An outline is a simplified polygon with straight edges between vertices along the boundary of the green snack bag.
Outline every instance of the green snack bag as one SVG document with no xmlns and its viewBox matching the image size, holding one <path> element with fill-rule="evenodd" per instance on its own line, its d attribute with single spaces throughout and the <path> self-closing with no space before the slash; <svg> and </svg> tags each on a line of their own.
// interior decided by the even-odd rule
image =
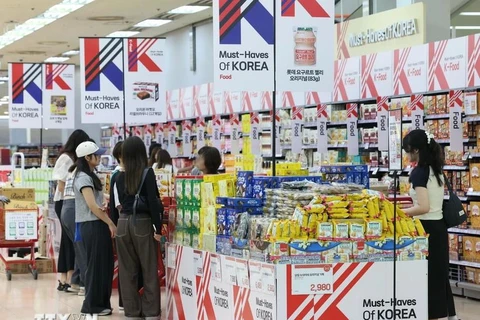
<svg viewBox="0 0 480 320">
<path fill-rule="evenodd" d="M 184 228 L 188 229 L 192 227 L 192 211 L 191 207 L 185 207 L 184 210 Z"/>
<path fill-rule="evenodd" d="M 177 209 L 176 224 L 177 228 L 181 229 L 184 228 L 184 208 L 182 207 L 178 207 Z"/>
<path fill-rule="evenodd" d="M 198 207 L 202 206 L 201 205 L 201 183 L 204 182 L 200 179 L 192 179 L 192 205 Z"/>
<path fill-rule="evenodd" d="M 182 205 L 184 200 L 184 185 L 185 179 L 176 179 L 175 182 L 175 191 L 176 195 L 177 205 Z"/>
<path fill-rule="evenodd" d="M 190 179 L 185 179 L 184 190 L 184 200 L 186 205 L 190 206 L 192 201 L 192 180 Z"/>
<path fill-rule="evenodd" d="M 192 215 L 191 223 L 193 229 L 198 230 L 200 229 L 200 208 L 196 207 L 192 207 L 191 210 L 191 217 Z"/>
</svg>

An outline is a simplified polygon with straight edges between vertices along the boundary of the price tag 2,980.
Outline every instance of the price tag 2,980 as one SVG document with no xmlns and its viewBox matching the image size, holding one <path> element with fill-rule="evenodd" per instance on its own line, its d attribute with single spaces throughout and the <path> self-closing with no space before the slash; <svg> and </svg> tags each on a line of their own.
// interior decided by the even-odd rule
<svg viewBox="0 0 480 320">
<path fill-rule="evenodd" d="M 198 276 L 203 277 L 203 252 L 198 250 L 194 250 L 193 252 L 194 268 L 195 275 Z"/>
<path fill-rule="evenodd" d="M 333 285 L 334 281 L 333 272 L 333 266 L 330 264 L 324 264 L 320 265 L 292 265 L 292 295 L 329 294 L 333 294 Z"/>
</svg>

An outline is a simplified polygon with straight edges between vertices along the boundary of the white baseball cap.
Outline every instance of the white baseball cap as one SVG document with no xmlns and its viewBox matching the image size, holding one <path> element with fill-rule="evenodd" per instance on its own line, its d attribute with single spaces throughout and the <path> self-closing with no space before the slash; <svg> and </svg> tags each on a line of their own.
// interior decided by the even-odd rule
<svg viewBox="0 0 480 320">
<path fill-rule="evenodd" d="M 95 143 L 90 141 L 88 141 L 81 143 L 76 149 L 76 154 L 78 158 L 85 157 L 85 156 L 94 154 L 97 155 L 101 155 L 105 154 L 106 150 L 105 148 L 99 148 Z"/>
</svg>

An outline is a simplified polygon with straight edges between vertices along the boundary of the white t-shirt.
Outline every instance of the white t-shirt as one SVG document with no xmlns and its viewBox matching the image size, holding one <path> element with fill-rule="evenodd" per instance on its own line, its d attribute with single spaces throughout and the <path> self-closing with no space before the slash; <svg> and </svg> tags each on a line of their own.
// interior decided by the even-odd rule
<svg viewBox="0 0 480 320">
<path fill-rule="evenodd" d="M 66 182 L 67 179 L 69 174 L 68 170 L 73 164 L 73 160 L 68 155 L 64 153 L 57 160 L 54 167 L 52 177 L 53 180 Z M 64 199 L 64 195 L 58 189 L 58 183 L 57 186 L 54 197 L 54 201 L 59 201 Z"/>
<path fill-rule="evenodd" d="M 157 170 L 161 169 L 167 172 L 173 172 L 174 175 L 177 175 L 178 172 L 178 168 L 174 166 L 170 165 L 167 165 L 163 168 L 159 168 L 157 167 L 157 163 L 154 163 L 152 167 L 153 170 Z"/>
<path fill-rule="evenodd" d="M 428 193 L 430 208 L 429 212 L 425 214 L 417 216 L 415 217 L 421 220 L 439 220 L 443 219 L 443 211 L 444 189 L 444 183 L 440 186 L 438 183 L 434 173 L 431 168 L 417 167 L 410 173 L 410 180 L 411 184 L 410 195 L 412 198 L 414 205 L 418 205 L 418 200 L 416 192 L 414 187 L 423 187 L 427 189 Z M 441 177 L 441 181 L 444 182 L 443 174 Z"/>
</svg>

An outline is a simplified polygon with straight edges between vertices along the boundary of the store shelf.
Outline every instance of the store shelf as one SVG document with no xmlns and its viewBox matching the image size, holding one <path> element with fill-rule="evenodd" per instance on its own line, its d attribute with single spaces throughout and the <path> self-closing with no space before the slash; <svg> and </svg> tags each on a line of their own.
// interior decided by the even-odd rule
<svg viewBox="0 0 480 320">
<path fill-rule="evenodd" d="M 471 229 L 453 228 L 449 228 L 448 231 L 452 233 L 457 233 L 471 235 L 479 235 L 480 237 L 480 230 L 476 229 Z"/>
<path fill-rule="evenodd" d="M 389 172 L 389 169 L 385 167 L 370 167 L 370 172 L 374 172 L 375 171 L 384 173 Z"/>
<path fill-rule="evenodd" d="M 377 124 L 377 120 L 375 119 L 371 119 L 367 120 L 358 120 L 357 124 Z"/>
<path fill-rule="evenodd" d="M 347 124 L 347 122 L 345 121 L 340 121 L 338 122 L 327 122 L 327 126 L 346 126 Z"/>
<path fill-rule="evenodd" d="M 461 166 L 451 165 L 447 165 L 443 167 L 444 170 L 451 171 L 462 171 L 467 170 L 470 168 L 467 166 Z"/>
<path fill-rule="evenodd" d="M 313 122 L 308 122 L 304 124 L 303 127 L 306 128 L 317 128 L 318 124 L 317 126 L 317 123 Z"/>
<path fill-rule="evenodd" d="M 359 147 L 367 150 L 370 149 L 374 149 L 378 148 L 378 144 L 374 143 L 366 143 L 364 144 L 360 144 Z"/>
<path fill-rule="evenodd" d="M 449 139 L 436 139 L 435 141 L 440 144 L 447 144 L 451 143 L 451 140 Z M 463 139 L 463 143 L 467 143 L 471 141 L 476 141 L 473 139 L 474 140 L 467 139 Z"/>
<path fill-rule="evenodd" d="M 426 115 L 424 118 L 424 120 L 439 119 L 447 119 L 451 116 L 448 114 L 435 114 L 431 115 Z"/>
<path fill-rule="evenodd" d="M 480 268 L 480 263 L 465 261 L 450 260 L 449 263 L 455 265 L 468 266 L 466 267 Z"/>
<path fill-rule="evenodd" d="M 468 201 L 468 197 L 464 197 L 458 196 L 459 200 L 463 202 Z M 444 200 L 448 200 L 449 198 L 449 196 L 448 195 L 444 195 Z"/>
<path fill-rule="evenodd" d="M 469 159 L 478 158 L 480 158 L 480 153 L 470 153 L 469 155 Z"/>
<path fill-rule="evenodd" d="M 469 115 L 465 117 L 466 122 L 479 122 L 480 120 L 480 115 Z"/>
<path fill-rule="evenodd" d="M 347 148 L 347 143 L 338 143 L 334 144 L 330 144 L 329 143 L 328 148 Z"/>
<path fill-rule="evenodd" d="M 468 193 L 467 191 L 467 196 L 472 197 L 480 197 L 480 192 L 476 191 L 469 191 Z"/>
</svg>

